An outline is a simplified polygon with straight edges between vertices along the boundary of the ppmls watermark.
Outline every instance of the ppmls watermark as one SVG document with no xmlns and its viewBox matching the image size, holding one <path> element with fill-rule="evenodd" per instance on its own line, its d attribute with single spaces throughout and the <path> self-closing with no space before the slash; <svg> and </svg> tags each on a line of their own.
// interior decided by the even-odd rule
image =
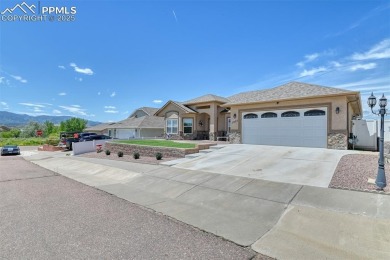
<svg viewBox="0 0 390 260">
<path fill-rule="evenodd" d="M 11 6 L 6 8 L 0 12 L 2 22 L 47 22 L 72 22 L 76 20 L 77 8 L 74 6 L 55 6 L 45 5 L 41 4 L 41 0 L 37 2 L 29 4 L 25 2 L 15 4 L 17 5 Z"/>
</svg>

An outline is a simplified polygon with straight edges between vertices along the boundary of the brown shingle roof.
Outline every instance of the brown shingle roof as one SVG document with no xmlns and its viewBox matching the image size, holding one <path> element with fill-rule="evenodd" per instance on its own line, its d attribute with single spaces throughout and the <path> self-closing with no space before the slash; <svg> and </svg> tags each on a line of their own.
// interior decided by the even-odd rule
<svg viewBox="0 0 390 260">
<path fill-rule="evenodd" d="M 148 107 L 142 107 L 136 110 L 142 110 L 147 114 L 150 116 L 154 115 L 159 109 L 160 108 Z"/>
<path fill-rule="evenodd" d="M 151 116 L 145 116 L 137 118 L 135 117 L 128 118 L 124 120 L 118 122 L 113 125 L 109 126 L 112 128 L 126 129 L 129 128 L 164 128 L 165 124 L 164 122 L 165 122 L 163 117 Z"/>
<path fill-rule="evenodd" d="M 245 92 L 234 95 L 227 98 L 231 101 L 227 103 L 226 102 L 225 106 L 240 104 L 251 103 L 272 101 L 288 99 L 295 99 L 308 97 L 321 96 L 343 94 L 352 94 L 357 92 L 347 90 L 310 84 L 299 82 L 291 82 L 274 88 L 262 90 Z"/>
<path fill-rule="evenodd" d="M 183 102 L 184 105 L 186 105 L 199 103 L 210 102 L 219 102 L 224 103 L 229 102 L 229 100 L 223 97 L 211 94 L 208 94 Z"/>
</svg>

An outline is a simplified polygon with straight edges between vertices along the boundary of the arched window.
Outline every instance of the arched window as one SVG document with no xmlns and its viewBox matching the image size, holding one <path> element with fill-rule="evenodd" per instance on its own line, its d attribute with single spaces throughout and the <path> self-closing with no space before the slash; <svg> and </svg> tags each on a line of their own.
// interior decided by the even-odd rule
<svg viewBox="0 0 390 260">
<path fill-rule="evenodd" d="M 261 116 L 261 118 L 276 118 L 277 116 L 277 114 L 272 112 L 266 112 L 265 114 L 264 112 Z"/>
<path fill-rule="evenodd" d="M 253 119 L 258 118 L 258 115 L 256 114 L 251 113 L 249 114 L 244 115 L 244 119 Z"/>
<path fill-rule="evenodd" d="M 311 110 L 304 112 L 304 116 L 323 116 L 325 115 L 325 111 L 316 109 L 312 109 L 314 110 Z"/>
<path fill-rule="evenodd" d="M 283 112 L 281 115 L 281 117 L 299 117 L 300 115 L 300 113 L 295 111 L 285 111 L 287 112 Z"/>
</svg>

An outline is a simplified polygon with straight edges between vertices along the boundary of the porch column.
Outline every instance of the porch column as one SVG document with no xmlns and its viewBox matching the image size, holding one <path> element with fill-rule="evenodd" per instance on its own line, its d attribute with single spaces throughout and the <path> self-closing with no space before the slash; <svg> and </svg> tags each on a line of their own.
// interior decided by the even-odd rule
<svg viewBox="0 0 390 260">
<path fill-rule="evenodd" d="M 218 128 L 218 119 L 217 121 L 218 115 L 218 111 L 217 106 L 218 105 L 214 104 L 210 107 L 210 122 L 209 139 L 211 141 L 216 141 Z"/>
</svg>

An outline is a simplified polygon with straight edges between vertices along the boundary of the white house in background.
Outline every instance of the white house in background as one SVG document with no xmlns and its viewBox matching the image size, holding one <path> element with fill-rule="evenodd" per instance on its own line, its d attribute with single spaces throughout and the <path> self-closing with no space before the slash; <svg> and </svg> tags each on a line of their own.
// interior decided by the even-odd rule
<svg viewBox="0 0 390 260">
<path fill-rule="evenodd" d="M 164 118 L 153 115 L 157 112 L 158 108 L 146 107 L 142 107 L 135 110 L 127 119 L 117 122 L 110 123 L 106 123 L 87 128 L 85 131 L 108 135 L 114 138 L 122 139 L 141 138 L 150 138 L 163 137 L 165 124 Z"/>
</svg>

